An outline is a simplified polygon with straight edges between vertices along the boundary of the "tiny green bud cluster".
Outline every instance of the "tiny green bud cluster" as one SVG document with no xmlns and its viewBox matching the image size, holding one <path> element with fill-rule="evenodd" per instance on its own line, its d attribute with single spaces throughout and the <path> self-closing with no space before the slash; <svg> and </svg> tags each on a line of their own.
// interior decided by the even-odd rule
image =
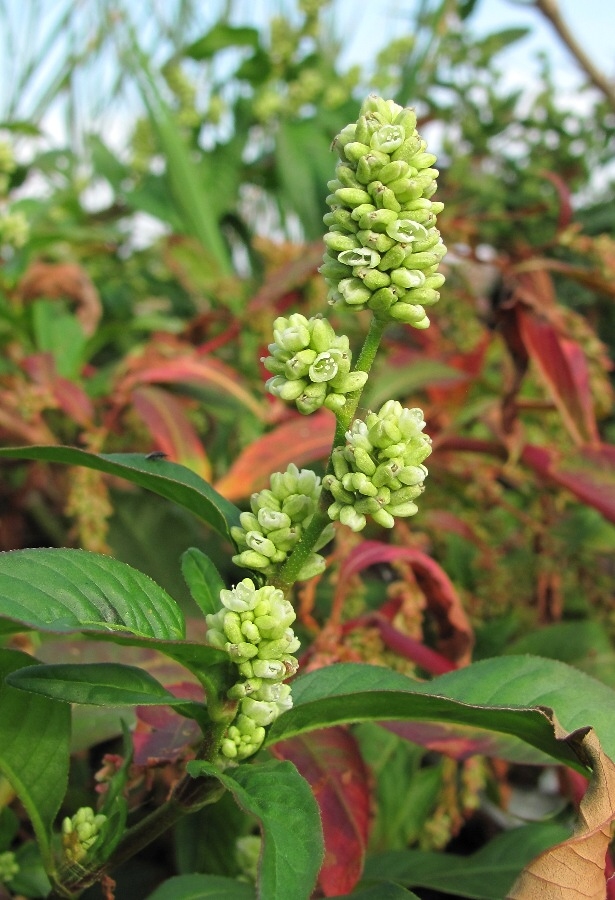
<svg viewBox="0 0 615 900">
<path fill-rule="evenodd" d="M 9 177 L 16 168 L 16 164 L 12 147 L 7 141 L 0 141 L 0 195 L 6 194 L 9 186 Z"/>
<path fill-rule="evenodd" d="M 333 520 L 339 520 L 357 533 L 365 527 L 367 514 L 382 527 L 393 528 L 395 517 L 413 516 L 418 510 L 415 500 L 423 491 L 423 482 L 428 472 L 422 463 L 431 454 L 431 439 L 422 433 L 425 424 L 422 410 L 403 408 L 398 401 L 386 401 L 378 413 L 369 412 L 364 421 L 357 418 L 346 435 L 346 446 L 336 448 L 332 455 L 333 472 L 323 478 L 323 487 L 332 494 L 334 501 L 328 508 L 328 515 Z"/>
<path fill-rule="evenodd" d="M 9 851 L 0 853 L 0 884 L 6 884 L 11 881 L 20 870 L 20 867 L 16 860 L 14 852 Z"/>
<path fill-rule="evenodd" d="M 241 760 L 253 754 L 260 748 L 265 736 L 265 727 L 273 722 L 281 713 L 292 707 L 291 688 L 284 681 L 296 672 L 298 665 L 297 659 L 292 655 L 300 646 L 291 626 L 296 617 L 294 609 L 281 590 L 267 585 L 257 590 L 251 579 L 246 578 L 232 590 L 224 590 L 219 594 L 223 609 L 206 617 L 208 629 L 206 639 L 211 646 L 226 651 L 237 666 L 241 677 L 228 692 L 229 699 L 239 700 L 239 711 L 226 733 L 221 745 L 222 755 L 232 760 Z"/>
<path fill-rule="evenodd" d="M 444 204 L 430 200 L 436 190 L 438 170 L 432 167 L 436 157 L 425 150 L 427 146 L 416 130 L 416 116 L 413 110 L 371 94 L 363 104 L 357 122 L 345 127 L 332 143 L 340 156 L 335 179 L 327 183 L 331 192 L 326 201 L 332 210 L 323 218 L 330 231 L 324 237 L 327 248 L 320 271 L 330 287 L 329 303 L 342 308 L 360 310 L 368 308 L 380 319 L 405 323 L 421 329 L 430 326 L 424 308 L 437 302 L 444 277 L 437 270 L 446 250 L 436 226 L 436 218 Z"/>
<path fill-rule="evenodd" d="M 104 814 L 95 814 L 91 807 L 82 807 L 71 817 L 66 817 L 62 823 L 62 842 L 65 855 L 70 862 L 78 862 L 84 858 L 96 841 L 107 818 Z"/>
<path fill-rule="evenodd" d="M 251 512 L 243 512 L 240 517 L 241 526 L 233 526 L 230 533 L 241 551 L 232 558 L 237 565 L 271 575 L 285 562 L 311 521 L 317 509 L 322 489 L 321 479 L 311 470 L 299 470 L 296 465 L 290 464 L 285 473 L 274 473 L 270 480 L 270 488 L 253 494 L 250 502 Z M 298 580 L 307 580 L 325 569 L 325 560 L 316 552 L 332 539 L 333 527 L 325 529 L 298 575 Z"/>
<path fill-rule="evenodd" d="M 351 372 L 352 357 L 347 336 L 338 336 L 327 320 L 319 316 L 308 319 L 300 314 L 292 314 L 289 318 L 279 317 L 274 321 L 274 341 L 268 348 L 271 355 L 262 359 L 265 366 L 274 376 L 267 381 L 267 387 L 272 394 L 288 402 L 295 402 L 300 413 L 309 414 L 324 406 L 336 412 L 342 408 L 346 400 L 346 394 L 363 387 L 368 377 L 366 372 Z"/>
</svg>

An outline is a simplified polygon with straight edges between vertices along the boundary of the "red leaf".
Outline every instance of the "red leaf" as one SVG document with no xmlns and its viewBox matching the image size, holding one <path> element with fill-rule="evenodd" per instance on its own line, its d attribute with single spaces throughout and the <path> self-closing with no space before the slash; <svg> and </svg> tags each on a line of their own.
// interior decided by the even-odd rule
<svg viewBox="0 0 615 900">
<path fill-rule="evenodd" d="M 570 453 L 564 454 L 539 446 L 527 445 L 522 452 L 522 461 L 539 474 L 570 490 L 577 498 L 598 510 L 608 520 L 615 523 L 615 445 L 601 444 Z"/>
<path fill-rule="evenodd" d="M 170 707 L 141 707 L 135 709 L 138 720 L 137 730 L 133 733 L 134 761 L 136 765 L 151 765 L 157 763 L 173 762 L 185 755 L 187 747 L 197 742 L 201 735 L 201 730 L 195 721 L 188 719 L 176 712 Z M 203 701 L 203 691 L 199 685 L 184 682 L 167 686 L 168 690 L 176 696 L 199 702 Z"/>
<path fill-rule="evenodd" d="M 369 772 L 361 756 L 354 737 L 343 727 L 335 727 L 316 731 L 275 744 L 271 751 L 279 758 L 290 760 L 311 786 L 321 813 L 325 845 L 325 860 L 319 876 L 320 888 L 326 897 L 346 894 L 352 891 L 362 874 L 370 823 L 370 809 Z"/>
<path fill-rule="evenodd" d="M 595 418 L 586 357 L 580 345 L 571 339 L 562 336 L 550 322 L 517 303 L 516 312 L 520 332 L 526 348 L 548 389 L 572 437 L 577 443 L 594 442 L 598 440 L 598 432 Z"/>
<path fill-rule="evenodd" d="M 377 541 L 364 541 L 347 556 L 340 569 L 334 604 L 338 604 L 346 589 L 347 582 L 354 575 L 373 564 L 401 560 L 409 563 L 420 587 L 424 594 L 430 611 L 435 617 L 439 631 L 438 649 L 450 660 L 462 665 L 469 661 L 473 640 L 472 630 L 454 586 L 442 568 L 426 554 L 415 548 L 388 545 Z"/>
<path fill-rule="evenodd" d="M 244 498 L 266 486 L 272 472 L 285 471 L 290 461 L 300 466 L 306 463 L 322 459 L 328 455 L 331 448 L 335 427 L 335 416 L 327 410 L 322 409 L 308 417 L 298 416 L 284 423 L 254 442 L 241 453 L 225 476 L 216 483 L 215 489 L 228 499 L 233 501 Z"/>
<path fill-rule="evenodd" d="M 211 480 L 211 467 L 199 437 L 190 423 L 180 402 L 167 391 L 152 386 L 144 386 L 133 389 L 132 401 L 136 411 L 145 423 L 157 444 L 171 459 L 192 469 L 207 481 Z"/>
<path fill-rule="evenodd" d="M 201 357 L 184 355 L 176 358 L 149 363 L 127 376 L 122 387 L 129 388 L 146 383 L 187 383 L 205 386 L 231 395 L 246 407 L 259 419 L 264 419 L 264 407 L 254 397 L 247 388 L 242 385 L 238 373 L 233 368 L 212 357 Z"/>
</svg>

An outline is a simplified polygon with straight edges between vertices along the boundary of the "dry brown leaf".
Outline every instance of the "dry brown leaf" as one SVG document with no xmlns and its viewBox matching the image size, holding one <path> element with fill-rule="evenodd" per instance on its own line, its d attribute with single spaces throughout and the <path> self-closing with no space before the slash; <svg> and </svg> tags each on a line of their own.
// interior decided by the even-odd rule
<svg viewBox="0 0 615 900">
<path fill-rule="evenodd" d="M 524 869 L 507 896 L 507 900 L 605 900 L 607 893 L 605 869 L 605 858 L 611 838 L 611 825 L 615 817 L 615 763 L 605 755 L 594 730 L 580 731 L 567 736 L 555 720 L 554 729 L 557 737 L 570 743 L 581 760 L 592 766 L 593 774 L 589 786 L 581 802 L 576 826 L 572 837 L 541 854 Z"/>
</svg>

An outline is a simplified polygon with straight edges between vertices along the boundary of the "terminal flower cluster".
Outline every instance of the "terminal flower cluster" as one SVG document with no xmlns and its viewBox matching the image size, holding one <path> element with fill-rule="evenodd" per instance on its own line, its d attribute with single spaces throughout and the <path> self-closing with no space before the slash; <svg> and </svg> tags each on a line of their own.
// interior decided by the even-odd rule
<svg viewBox="0 0 615 900">
<path fill-rule="evenodd" d="M 299 314 L 292 314 L 289 318 L 279 317 L 274 321 L 274 341 L 268 348 L 271 355 L 262 359 L 265 366 L 274 376 L 267 381 L 268 391 L 286 401 L 295 403 L 300 413 L 308 414 L 323 406 L 335 411 L 342 408 L 346 400 L 346 394 L 363 387 L 368 377 L 366 372 L 351 372 L 352 356 L 346 335 L 337 336 L 333 328 L 324 318 L 317 316 L 309 319 Z"/>
<path fill-rule="evenodd" d="M 291 627 L 296 617 L 294 609 L 281 590 L 268 585 L 257 589 L 251 579 L 246 578 L 232 590 L 224 590 L 219 594 L 222 606 L 219 612 L 207 616 L 207 642 L 212 646 L 226 651 L 237 666 L 241 677 L 228 692 L 229 699 L 239 700 L 239 711 L 221 742 L 221 754 L 231 760 L 241 760 L 253 754 L 260 748 L 265 736 L 265 728 L 292 706 L 291 687 L 283 682 L 297 671 L 298 663 L 294 655 L 300 645 Z"/>
<path fill-rule="evenodd" d="M 62 843 L 65 855 L 71 862 L 78 862 L 84 858 L 96 841 L 107 818 L 104 814 L 95 814 L 91 807 L 82 807 L 71 817 L 66 817 L 62 823 Z"/>
<path fill-rule="evenodd" d="M 431 439 L 422 432 L 425 425 L 422 409 L 404 409 L 398 401 L 386 401 L 378 413 L 369 412 L 364 421 L 357 418 L 346 435 L 346 446 L 336 448 L 332 455 L 333 472 L 323 478 L 323 485 L 332 495 L 335 501 L 328 507 L 328 515 L 333 520 L 339 520 L 357 533 L 365 527 L 367 514 L 382 527 L 393 528 L 395 518 L 412 516 L 419 510 L 414 501 L 423 491 L 423 482 L 428 473 L 423 461 L 431 454 Z"/>
<path fill-rule="evenodd" d="M 333 141 L 341 161 L 336 166 L 336 178 L 327 184 L 331 192 L 326 201 L 332 210 L 323 218 L 330 231 L 324 237 L 327 248 L 320 271 L 330 287 L 329 300 L 332 305 L 355 310 L 370 309 L 379 319 L 402 322 L 421 329 L 430 326 L 425 308 L 437 302 L 444 277 L 436 271 L 446 251 L 436 224 L 437 216 L 444 204 L 432 200 L 439 171 L 432 167 L 437 158 L 426 150 L 426 143 L 417 132 L 415 111 L 371 94 L 363 104 L 357 122 L 346 126 Z"/>
<path fill-rule="evenodd" d="M 271 575 L 285 562 L 311 521 L 317 509 L 322 489 L 321 479 L 311 470 L 299 470 L 294 464 L 290 464 L 285 473 L 274 473 L 270 480 L 270 488 L 253 494 L 250 502 L 251 512 L 243 512 L 240 517 L 241 526 L 231 527 L 231 535 L 240 550 L 232 559 L 237 565 Z M 325 528 L 313 551 L 308 557 L 298 576 L 298 580 L 307 580 L 325 569 L 325 560 L 316 552 L 332 539 L 333 527 Z"/>
</svg>

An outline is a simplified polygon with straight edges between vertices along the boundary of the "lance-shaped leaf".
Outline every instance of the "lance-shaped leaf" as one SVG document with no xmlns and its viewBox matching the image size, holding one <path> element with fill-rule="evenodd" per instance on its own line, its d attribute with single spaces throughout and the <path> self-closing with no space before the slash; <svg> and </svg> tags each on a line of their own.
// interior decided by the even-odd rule
<svg viewBox="0 0 615 900">
<path fill-rule="evenodd" d="M 587 447 L 572 453 L 561 453 L 553 449 L 532 445 L 526 445 L 522 452 L 522 461 L 539 474 L 568 489 L 581 500 L 597 509 L 607 519 L 615 524 L 615 447 L 610 444 L 601 444 L 596 446 Z"/>
<path fill-rule="evenodd" d="M 151 675 L 137 667 L 111 663 L 32 665 L 7 675 L 7 683 L 23 691 L 39 694 L 68 703 L 102 706 L 171 706 L 190 718 L 203 718 L 204 705 L 175 696 Z"/>
<path fill-rule="evenodd" d="M 427 888 L 477 900 L 501 900 L 525 865 L 544 850 L 567 837 L 570 832 L 564 825 L 544 822 L 515 828 L 496 837 L 479 850 L 469 856 L 450 854 L 443 855 L 434 851 L 404 850 L 380 853 L 368 858 L 364 873 L 364 879 L 369 882 L 379 878 L 391 879 L 414 888 Z"/>
<path fill-rule="evenodd" d="M 184 552 L 181 559 L 182 573 L 192 596 L 204 615 L 216 613 L 221 607 L 220 592 L 226 587 L 216 567 L 210 558 L 196 548 L 192 547 Z"/>
<path fill-rule="evenodd" d="M 229 790 L 240 807 L 257 818 L 263 839 L 257 888 L 258 896 L 272 900 L 309 900 L 323 859 L 322 832 L 317 804 L 307 782 L 301 777 L 292 763 L 285 761 L 273 761 L 260 765 L 239 766 L 223 774 L 213 765 L 200 761 L 188 762 L 187 771 L 194 776 L 207 775 L 215 777 Z"/>
<path fill-rule="evenodd" d="M 14 671 L 34 664 L 35 660 L 23 653 L 3 648 L 0 652 L 0 717 L 2 736 L 0 743 L 0 772 L 8 780 L 23 804 L 32 823 L 46 868 L 50 871 L 52 864 L 50 841 L 52 825 L 65 795 L 68 779 L 70 728 L 70 709 L 68 705 L 45 697 L 25 694 L 7 684 L 4 678 Z"/>
<path fill-rule="evenodd" d="M 69 549 L 31 549 L 0 553 L 0 616 L 26 628 L 57 632 L 86 631 L 92 633 L 127 633 L 141 637 L 168 640 L 182 639 L 185 635 L 184 617 L 177 604 L 164 590 L 146 575 L 115 559 L 88 551 Z"/>
<path fill-rule="evenodd" d="M 251 493 L 268 485 L 270 475 L 277 471 L 285 471 L 291 461 L 299 466 L 326 458 L 330 452 L 335 428 L 335 417 L 329 410 L 320 410 L 308 418 L 301 416 L 294 418 L 253 442 L 237 458 L 227 473 L 216 484 L 216 489 L 227 498 L 235 500 L 250 496 Z"/>
<path fill-rule="evenodd" d="M 210 485 L 195 473 L 181 465 L 160 459 L 148 459 L 145 455 L 136 453 L 94 454 L 76 448 L 61 446 L 0 448 L 0 457 L 37 460 L 83 466 L 118 476 L 173 501 L 187 509 L 214 529 L 225 538 L 230 539 L 230 526 L 239 524 L 240 511 Z"/>
<path fill-rule="evenodd" d="M 171 458 L 194 471 L 206 480 L 211 478 L 211 467 L 201 441 L 179 400 L 168 391 L 152 386 L 139 386 L 132 391 L 132 399 L 134 407 L 158 445 Z"/>
<path fill-rule="evenodd" d="M 272 752 L 279 758 L 290 760 L 310 785 L 320 810 L 325 844 L 325 861 L 319 875 L 319 885 L 327 897 L 335 893 L 347 894 L 353 889 L 361 877 L 369 832 L 370 816 L 370 777 L 355 739 L 346 728 L 333 728 L 294 738 L 276 745 Z"/>
<path fill-rule="evenodd" d="M 615 756 L 615 721 L 609 711 L 615 706 L 615 692 L 587 675 L 557 661 L 530 657 L 511 656 L 485 660 L 426 682 L 418 682 L 384 668 L 358 664 L 339 664 L 309 673 L 293 682 L 294 707 L 279 717 L 270 728 L 266 740 L 268 744 L 308 731 L 333 725 L 359 721 L 383 721 L 444 722 L 451 726 L 469 726 L 509 737 L 512 759 L 520 740 L 562 762 L 583 770 L 576 755 L 566 742 L 557 739 L 544 707 L 553 709 L 567 734 L 590 725 L 594 727 L 607 754 Z M 420 741 L 420 728 L 412 739 Z"/>
<path fill-rule="evenodd" d="M 235 879 L 214 875 L 192 874 L 194 875 L 182 875 L 171 878 L 160 885 L 153 893 L 148 896 L 146 900 L 256 900 L 256 896 L 253 886 L 240 882 Z"/>
</svg>

